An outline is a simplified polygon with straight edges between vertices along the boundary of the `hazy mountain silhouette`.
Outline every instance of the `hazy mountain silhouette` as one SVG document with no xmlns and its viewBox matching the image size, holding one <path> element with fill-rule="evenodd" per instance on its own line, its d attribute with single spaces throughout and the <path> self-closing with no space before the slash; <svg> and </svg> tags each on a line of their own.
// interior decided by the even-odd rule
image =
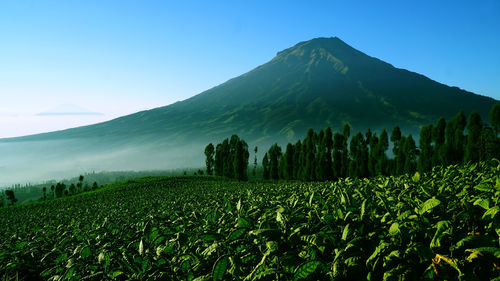
<svg viewBox="0 0 500 281">
<path fill-rule="evenodd" d="M 24 151 L 20 142 L 64 141 L 64 145 L 57 145 L 48 149 L 41 149 L 38 155 L 25 155 L 27 160 L 50 153 L 52 159 L 93 155 L 93 151 L 100 155 L 113 149 L 144 146 L 146 150 L 136 149 L 136 155 L 144 156 L 151 152 L 151 157 L 159 158 L 161 151 L 176 151 L 181 154 L 177 159 L 194 159 L 196 165 L 202 166 L 202 144 L 217 141 L 236 133 L 253 145 L 265 146 L 272 142 L 284 142 L 302 138 L 309 127 L 318 129 L 330 126 L 337 131 L 347 122 L 356 130 L 364 130 L 369 127 L 376 130 L 384 127 L 390 130 L 397 124 L 406 132 L 417 131 L 421 125 L 435 122 L 440 116 L 451 117 L 462 109 L 468 114 L 472 110 L 478 111 L 486 121 L 490 108 L 496 100 L 442 84 L 414 72 L 396 68 L 387 63 L 356 50 L 338 38 L 319 38 L 303 42 L 280 52 L 270 61 L 246 73 L 188 99 L 167 106 L 140 112 L 95 125 L 24 137 L 0 140 L 0 144 L 15 142 L 21 155 Z M 100 158 L 99 165 L 108 161 L 111 166 L 114 157 Z M 129 155 L 130 150 L 122 151 L 119 155 Z M 189 142 L 197 145 L 188 149 Z M 186 160 L 184 165 L 192 165 Z"/>
</svg>

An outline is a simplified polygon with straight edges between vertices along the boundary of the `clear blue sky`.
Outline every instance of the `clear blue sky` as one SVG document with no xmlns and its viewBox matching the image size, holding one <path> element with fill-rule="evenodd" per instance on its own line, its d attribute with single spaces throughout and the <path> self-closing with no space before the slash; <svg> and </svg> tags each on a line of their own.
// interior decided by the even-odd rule
<svg viewBox="0 0 500 281">
<path fill-rule="evenodd" d="M 399 67 L 423 74 L 435 80 L 480 94 L 500 99 L 500 1 L 268 1 L 126 1 L 84 0 L 39 1 L 1 0 L 0 6 L 0 137 L 29 134 L 96 122 L 145 109 L 165 105 L 190 97 L 268 61 L 278 52 L 299 42 L 318 37 L 337 36 L 355 48 Z M 73 104 L 105 115 L 78 119 L 70 116 L 47 119 L 34 114 L 55 108 L 62 104 Z"/>
</svg>

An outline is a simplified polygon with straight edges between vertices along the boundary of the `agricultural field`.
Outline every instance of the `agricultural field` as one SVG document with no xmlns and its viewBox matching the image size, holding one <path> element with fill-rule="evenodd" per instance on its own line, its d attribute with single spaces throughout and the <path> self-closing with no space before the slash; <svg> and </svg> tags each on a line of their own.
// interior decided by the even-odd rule
<svg viewBox="0 0 500 281">
<path fill-rule="evenodd" d="M 435 169 L 430 174 L 366 179 L 345 179 L 334 182 L 303 183 L 299 182 L 239 182 L 200 176 L 143 178 L 111 185 L 90 193 L 42 202 L 0 209 L 0 280 L 423 280 L 500 280 L 500 166 L 495 162 Z"/>
</svg>

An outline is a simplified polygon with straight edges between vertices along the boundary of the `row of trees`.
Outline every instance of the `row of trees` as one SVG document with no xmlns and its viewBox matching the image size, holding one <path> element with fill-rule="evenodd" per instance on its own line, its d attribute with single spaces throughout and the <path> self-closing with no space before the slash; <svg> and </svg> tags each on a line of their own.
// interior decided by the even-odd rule
<svg viewBox="0 0 500 281">
<path fill-rule="evenodd" d="M 230 139 L 226 138 L 223 142 L 216 145 L 216 147 L 211 143 L 205 147 L 206 165 L 206 171 L 208 175 L 214 174 L 218 176 L 222 176 L 239 180 L 248 180 L 247 172 L 249 156 L 248 147 L 247 143 L 236 135 L 232 135 Z"/>
<path fill-rule="evenodd" d="M 330 180 L 347 177 L 360 178 L 381 175 L 398 175 L 418 171 L 423 172 L 430 171 L 434 166 L 483 161 L 493 158 L 500 158 L 500 141 L 498 137 L 500 126 L 500 103 L 490 109 L 489 120 L 492 127 L 482 121 L 478 112 L 471 112 L 467 118 L 462 110 L 448 121 L 441 117 L 434 125 L 421 126 L 418 147 L 412 135 L 403 135 L 399 126 L 394 127 L 390 135 L 384 128 L 379 135 L 369 129 L 363 133 L 359 132 L 352 136 L 350 126 L 345 124 L 342 132 L 332 132 L 331 128 L 316 132 L 310 128 L 304 140 L 299 140 L 294 144 L 288 143 L 284 152 L 278 144 L 273 144 L 265 154 L 262 160 L 263 175 L 264 179 L 279 179 L 312 181 L 317 180 Z M 207 174 L 223 176 L 240 180 L 247 180 L 248 152 L 248 145 L 234 134 L 230 140 L 226 139 L 215 147 L 210 143 L 205 149 Z M 255 156 L 253 173 L 255 174 L 257 160 Z M 388 152 L 391 142 L 392 150 Z"/>
<path fill-rule="evenodd" d="M 500 125 L 500 105 L 495 105 L 490 112 L 490 122 L 493 128 L 484 123 L 477 112 L 471 112 L 467 119 L 462 110 L 447 122 L 443 117 L 439 119 L 435 125 L 428 125 L 421 127 L 418 149 L 411 134 L 404 136 L 398 126 L 393 128 L 390 139 L 385 129 L 378 135 L 368 129 L 364 134 L 360 132 L 350 138 L 350 127 L 346 124 L 342 132 L 333 134 L 330 127 L 317 133 L 309 129 L 305 139 L 294 144 L 288 143 L 284 152 L 277 144 L 272 145 L 264 156 L 262 162 L 264 179 L 283 179 L 292 180 L 297 179 L 306 181 L 321 180 L 329 180 L 345 177 L 353 177 L 357 178 L 381 175 L 398 175 L 417 171 L 424 172 L 431 170 L 433 166 L 482 161 L 500 156 L 500 142 L 497 136 Z M 392 158 L 388 158 L 389 139 L 392 143 Z"/>
</svg>

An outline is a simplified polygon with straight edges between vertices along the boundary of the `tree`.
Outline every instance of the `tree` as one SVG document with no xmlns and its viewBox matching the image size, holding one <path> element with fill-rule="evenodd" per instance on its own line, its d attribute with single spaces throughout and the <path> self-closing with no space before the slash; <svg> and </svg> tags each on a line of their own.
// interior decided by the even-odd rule
<svg viewBox="0 0 500 281">
<path fill-rule="evenodd" d="M 445 139 L 446 121 L 442 116 L 437 122 L 435 127 L 433 127 L 432 137 L 433 139 L 434 145 L 433 162 L 433 166 L 444 165 L 446 162 L 446 154 Z"/>
<path fill-rule="evenodd" d="M 209 143 L 205 148 L 204 155 L 205 153 L 206 159 L 206 171 L 207 175 L 213 175 L 214 164 L 215 162 L 214 156 L 215 150 L 214 145 L 211 143 Z"/>
<path fill-rule="evenodd" d="M 301 161 L 300 163 L 302 152 L 302 144 L 300 140 L 298 140 L 294 146 L 293 149 L 293 174 L 292 178 L 295 179 L 296 179 L 300 178 L 301 172 Z"/>
<path fill-rule="evenodd" d="M 272 145 L 268 151 L 269 163 L 269 175 L 271 179 L 275 180 L 279 179 L 279 165 L 280 157 L 282 156 L 281 147 L 279 147 L 276 143 Z"/>
<path fill-rule="evenodd" d="M 467 134 L 467 142 L 465 147 L 465 151 L 464 162 L 477 162 L 485 159 L 482 159 L 482 155 L 480 154 L 481 148 L 480 150 L 481 140 L 481 134 L 483 127 L 480 115 L 474 111 L 470 113 L 468 120 L 467 127 L 468 136 Z"/>
<path fill-rule="evenodd" d="M 79 176 L 79 180 L 78 184 L 77 182 L 78 192 L 82 192 L 83 184 L 84 177 L 85 176 L 81 175 Z"/>
<path fill-rule="evenodd" d="M 69 188 L 69 194 L 73 195 L 74 194 L 75 194 L 76 187 L 75 184 L 72 183 Z"/>
<path fill-rule="evenodd" d="M 404 137 L 405 140 L 402 147 L 402 152 L 404 155 L 404 161 L 403 172 L 409 174 L 407 173 L 411 174 L 416 171 L 416 159 L 418 151 L 417 151 L 416 147 L 415 142 L 411 134 L 409 134 L 405 139 Z"/>
<path fill-rule="evenodd" d="M 490 110 L 489 115 L 489 120 L 494 129 L 495 137 L 499 136 L 498 135 L 499 130 L 500 126 L 500 104 L 494 104 Z"/>
<path fill-rule="evenodd" d="M 460 163 L 463 161 L 465 139 L 463 133 L 466 123 L 466 118 L 464 112 L 460 110 L 460 112 L 447 122 L 445 130 L 445 151 L 444 156 L 445 160 L 443 164 L 448 165 Z"/>
<path fill-rule="evenodd" d="M 66 185 L 62 183 L 57 183 L 55 189 L 55 194 L 57 198 L 59 198 L 63 196 L 64 194 L 65 189 L 66 191 Z M 84 191 L 86 191 L 85 188 Z"/>
<path fill-rule="evenodd" d="M 98 185 L 96 181 L 94 181 L 92 186 L 92 190 L 94 190 L 98 189 Z"/>
<path fill-rule="evenodd" d="M 387 132 L 384 128 L 382 132 L 380 135 L 380 137 L 376 146 L 376 154 L 375 175 L 388 175 L 388 159 L 386 153 L 386 152 L 388 148 L 388 136 Z"/>
<path fill-rule="evenodd" d="M 254 164 L 253 171 L 252 173 L 254 178 L 256 177 L 257 163 L 257 156 L 258 148 L 256 145 L 254 148 Z"/>
<path fill-rule="evenodd" d="M 341 166 L 342 170 L 341 173 L 341 177 L 347 177 L 348 173 L 349 165 L 349 155 L 348 144 L 348 140 L 350 136 L 350 128 L 349 124 L 346 123 L 344 126 L 342 136 L 343 134 L 342 153 L 342 162 Z"/>
<path fill-rule="evenodd" d="M 399 126 L 395 126 L 392 131 L 390 139 L 393 144 L 393 149 L 392 149 L 394 157 L 390 174 L 396 175 L 401 174 L 403 169 L 404 163 L 404 159 L 401 158 L 405 155 L 401 152 L 401 146 L 403 137 L 402 136 Z"/>
<path fill-rule="evenodd" d="M 216 148 L 214 164 L 215 165 L 214 170 L 215 168 L 215 175 L 220 176 L 224 175 L 223 174 L 223 159 L 222 144 L 217 144 Z"/>
<path fill-rule="evenodd" d="M 53 185 L 52 184 L 50 188 L 52 193 L 52 198 L 55 198 L 55 186 Z"/>
<path fill-rule="evenodd" d="M 236 136 L 234 152 L 233 161 L 234 174 L 234 178 L 238 179 L 240 181 L 245 181 L 249 179 L 247 173 L 249 154 L 248 149 L 248 145 L 245 141 L 240 139 Z"/>
<path fill-rule="evenodd" d="M 367 164 L 368 160 L 368 149 L 363 135 L 360 131 L 356 135 L 351 138 L 350 144 L 349 148 L 350 148 L 349 152 L 351 156 L 351 160 L 349 164 L 349 177 L 359 178 L 368 177 L 368 168 Z"/>
<path fill-rule="evenodd" d="M 421 128 L 420 133 L 419 144 L 420 152 L 417 165 L 420 173 L 426 172 L 432 169 L 433 156 L 432 139 L 433 125 L 427 125 L 422 127 Z"/>
<path fill-rule="evenodd" d="M 10 201 L 9 206 L 14 205 L 18 200 L 16 197 L 15 199 L 15 195 L 13 190 L 5 190 L 6 199 L 9 201 Z"/>
<path fill-rule="evenodd" d="M 268 155 L 266 152 L 265 154 L 262 161 L 263 171 L 263 178 L 265 179 L 269 179 L 270 177 L 269 166 L 269 162 Z"/>
<path fill-rule="evenodd" d="M 369 176 L 373 176 L 377 174 L 376 172 L 376 168 L 377 162 L 379 157 L 381 157 L 379 150 L 379 140 L 376 134 L 371 132 L 369 128 L 366 134 L 366 142 L 369 147 L 368 158 L 368 172 Z"/>
<path fill-rule="evenodd" d="M 326 154 L 324 157 L 323 169 L 324 179 L 328 180 L 332 180 L 334 178 L 333 171 L 332 150 L 333 152 L 333 136 L 332 131 L 330 127 L 326 127 L 328 128 L 325 130 L 324 139 L 324 143 L 326 150 Z"/>
<path fill-rule="evenodd" d="M 47 188 L 45 187 L 42 188 L 43 196 L 43 197 L 44 202 L 47 198 L 46 194 Z"/>
<path fill-rule="evenodd" d="M 343 159 L 344 141 L 344 137 L 343 135 L 339 133 L 334 133 L 333 150 L 332 154 L 333 160 L 333 176 L 335 179 L 340 178 L 345 176 L 343 173 Z"/>
<path fill-rule="evenodd" d="M 294 179 L 294 147 L 291 143 L 287 143 L 286 150 L 284 156 L 282 157 L 283 161 L 283 167 L 282 171 L 284 180 L 285 179 L 290 180 Z"/>
</svg>

